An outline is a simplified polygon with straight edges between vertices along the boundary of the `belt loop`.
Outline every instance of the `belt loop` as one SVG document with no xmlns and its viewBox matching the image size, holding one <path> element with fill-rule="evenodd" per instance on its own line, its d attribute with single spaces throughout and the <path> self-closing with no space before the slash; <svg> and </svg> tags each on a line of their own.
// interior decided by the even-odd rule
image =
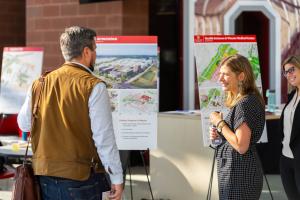
<svg viewBox="0 0 300 200">
<path fill-rule="evenodd" d="M 91 167 L 95 172 L 97 168 L 98 170 L 99 165 L 97 161 L 96 163 L 94 158 L 92 158 L 91 163 Z"/>
</svg>

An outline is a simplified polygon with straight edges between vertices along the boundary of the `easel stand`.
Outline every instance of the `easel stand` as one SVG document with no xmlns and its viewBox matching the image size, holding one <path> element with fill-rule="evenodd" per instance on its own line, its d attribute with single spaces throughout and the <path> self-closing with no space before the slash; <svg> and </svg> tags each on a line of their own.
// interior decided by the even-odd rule
<svg viewBox="0 0 300 200">
<path fill-rule="evenodd" d="M 208 190 L 206 200 L 211 200 L 211 196 L 212 186 L 214 171 L 215 163 L 218 147 L 215 147 L 209 146 L 214 149 L 214 157 L 213 157 L 211 173 L 210 178 Z M 265 173 L 264 174 L 264 170 L 259 156 L 256 157 L 258 157 L 258 161 L 261 166 L 264 178 L 265 178 L 266 184 L 268 188 L 269 192 L 270 195 L 272 200 L 274 200 L 269 184 Z"/>
<path fill-rule="evenodd" d="M 257 155 L 259 163 L 260 163 L 263 174 L 263 175 L 265 178 L 266 183 L 270 194 L 271 199 L 274 200 L 270 187 L 265 173 L 264 170 L 263 165 L 262 167 L 262 163 L 260 159 L 259 155 Z"/>
<path fill-rule="evenodd" d="M 209 146 L 214 149 L 214 154 L 212 164 L 211 173 L 210 177 L 208 190 L 206 200 L 210 200 L 211 198 L 211 193 L 213 180 L 214 170 L 215 163 L 217 152 L 217 147 L 215 147 Z"/>
<path fill-rule="evenodd" d="M 139 151 L 142 161 L 143 165 L 147 179 L 148 184 L 150 193 L 151 195 L 151 200 L 154 200 L 153 194 L 149 178 L 149 174 L 147 168 L 144 157 L 144 154 L 148 151 L 149 153 L 149 149 L 145 150 L 146 151 L 142 150 Z M 129 176 L 130 186 L 131 200 L 133 200 L 132 184 L 131 173 L 131 169 L 130 156 L 128 156 L 128 168 Z"/>
</svg>

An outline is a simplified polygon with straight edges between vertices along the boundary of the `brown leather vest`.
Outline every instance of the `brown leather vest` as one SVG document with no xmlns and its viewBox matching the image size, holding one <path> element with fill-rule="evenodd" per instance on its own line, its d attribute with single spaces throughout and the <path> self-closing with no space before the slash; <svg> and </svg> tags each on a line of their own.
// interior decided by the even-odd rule
<svg viewBox="0 0 300 200">
<path fill-rule="evenodd" d="M 92 160 L 97 163 L 96 168 L 96 172 L 105 172 L 98 155 L 92 138 L 92 134 L 90 122 L 88 105 L 89 97 L 95 85 L 102 81 L 95 77 L 82 67 L 71 63 L 66 63 L 58 69 L 48 74 L 45 78 L 45 83 L 42 91 L 36 120 L 31 132 L 32 137 L 33 165 L 35 175 L 41 175 L 59 177 L 77 180 L 85 180 L 89 177 L 91 170 Z M 35 96 L 38 80 L 33 83 L 32 90 L 32 97 Z"/>
</svg>

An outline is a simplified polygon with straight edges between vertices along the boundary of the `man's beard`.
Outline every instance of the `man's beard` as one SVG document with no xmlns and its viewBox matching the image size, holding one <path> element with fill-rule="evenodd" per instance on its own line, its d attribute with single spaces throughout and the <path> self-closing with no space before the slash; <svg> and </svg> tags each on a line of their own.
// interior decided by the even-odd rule
<svg viewBox="0 0 300 200">
<path fill-rule="evenodd" d="M 93 61 L 91 60 L 89 67 L 89 68 L 93 73 L 94 71 L 95 61 Z"/>
<path fill-rule="evenodd" d="M 89 68 L 93 73 L 94 71 L 94 65 L 90 65 Z"/>
</svg>

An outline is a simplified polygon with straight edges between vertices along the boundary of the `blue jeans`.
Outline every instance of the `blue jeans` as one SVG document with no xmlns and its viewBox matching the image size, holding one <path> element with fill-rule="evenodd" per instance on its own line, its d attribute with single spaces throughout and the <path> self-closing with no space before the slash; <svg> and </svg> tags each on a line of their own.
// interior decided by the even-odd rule
<svg viewBox="0 0 300 200">
<path fill-rule="evenodd" d="M 85 181 L 78 181 L 74 180 L 55 177 L 45 176 L 38 176 L 41 189 L 42 199 L 45 200 L 102 200 L 102 192 L 109 190 L 109 186 L 108 185 L 104 174 L 97 173 L 91 172 L 89 179 Z"/>
</svg>

